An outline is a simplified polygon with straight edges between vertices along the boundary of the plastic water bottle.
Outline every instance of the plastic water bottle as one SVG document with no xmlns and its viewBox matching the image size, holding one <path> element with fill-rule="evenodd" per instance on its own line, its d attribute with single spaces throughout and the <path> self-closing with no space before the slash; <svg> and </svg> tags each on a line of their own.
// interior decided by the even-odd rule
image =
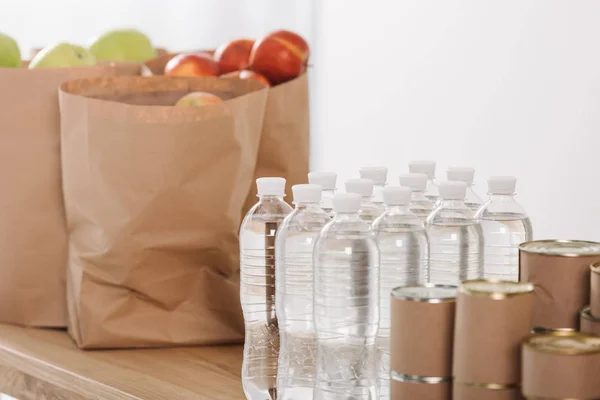
<svg viewBox="0 0 600 400">
<path fill-rule="evenodd" d="M 399 180 L 400 186 L 409 187 L 412 191 L 411 200 L 409 204 L 409 209 L 424 222 L 434 209 L 434 203 L 429 200 L 425 195 L 425 193 L 428 177 L 426 174 L 416 173 L 409 173 L 407 174 L 403 174 L 399 176 Z"/>
<path fill-rule="evenodd" d="M 386 167 L 376 166 L 372 167 L 364 167 L 360 168 L 359 172 L 360 178 L 367 179 L 371 180 L 374 184 L 373 191 L 373 202 L 378 205 L 383 205 L 383 190 L 386 185 L 388 171 Z"/>
<path fill-rule="evenodd" d="M 408 206 L 411 198 L 411 189 L 407 187 L 386 187 L 383 192 L 383 196 L 386 207 L 385 213 L 376 219 L 373 225 L 380 254 L 380 314 L 378 340 L 378 346 L 380 369 L 380 399 L 390 399 L 390 361 L 389 348 L 390 322 L 390 300 L 391 292 L 395 287 L 422 284 L 426 283 L 428 279 L 429 242 L 423 221 L 411 212 Z"/>
<path fill-rule="evenodd" d="M 436 163 L 433 161 L 413 161 L 409 163 L 409 173 L 422 173 L 427 175 L 428 179 L 426 187 L 425 195 L 431 202 L 435 204 L 438 200 L 439 196 L 439 191 L 438 186 L 435 182 L 435 175 Z"/>
<path fill-rule="evenodd" d="M 286 217 L 280 226 L 276 238 L 276 306 L 280 337 L 280 347 L 278 367 L 277 388 L 278 400 L 312 399 L 315 381 L 316 339 L 313 321 L 313 252 L 316 239 L 325 225 L 331 221 L 330 217 L 320 206 L 322 186 L 313 184 L 303 184 L 292 186 L 295 208 L 293 212 Z"/>
<path fill-rule="evenodd" d="M 484 238 L 480 221 L 475 217 L 474 212 L 467 207 L 464 202 L 467 185 L 463 182 L 443 182 L 440 186 L 440 194 L 441 200 L 440 204 L 427 219 L 427 227 L 430 244 L 430 282 L 436 284 L 445 284 L 458 285 L 462 280 L 483 278 Z"/>
<path fill-rule="evenodd" d="M 242 368 L 242 384 L 247 400 L 275 400 L 277 396 L 276 387 L 277 364 L 279 349 L 279 333 L 275 310 L 275 243 L 276 233 L 285 216 L 291 212 L 291 207 L 283 201 L 286 180 L 282 178 L 258 178 L 257 182 L 259 202 L 251 208 L 242 223 L 240 230 L 240 298 L 245 321 L 245 335 L 244 356 Z"/>
<path fill-rule="evenodd" d="M 336 189 L 336 185 L 337 175 L 335 172 L 310 172 L 308 175 L 308 179 L 310 184 L 316 184 L 322 186 L 321 208 L 326 212 L 333 218 L 333 197 Z"/>
<path fill-rule="evenodd" d="M 484 275 L 486 279 L 496 279 L 514 281 L 519 281 L 519 275 L 518 244 L 532 240 L 533 236 L 532 226 L 526 212 L 514 199 L 516 183 L 516 177 L 492 177 L 488 180 L 489 194 L 489 199 L 479 211 L 477 215 L 480 219 L 484 234 L 485 244 L 484 269 Z"/>
<path fill-rule="evenodd" d="M 358 213 L 361 203 L 360 195 L 349 193 L 341 193 L 334 196 L 334 218 L 322 231 L 315 246 L 314 257 L 315 272 L 314 277 L 314 320 L 317 338 L 317 379 L 314 395 L 314 400 L 334 400 L 343 399 L 378 400 L 378 375 L 376 341 L 379 318 L 379 255 L 374 234 L 369 224 L 360 218 Z"/>
<path fill-rule="evenodd" d="M 383 204 L 378 204 L 374 203 L 372 198 L 374 183 L 369 179 L 356 178 L 347 180 L 345 183 L 346 192 L 357 194 L 362 197 L 359 214 L 361 218 L 370 224 L 385 211 Z"/>
<path fill-rule="evenodd" d="M 448 181 L 458 181 L 466 183 L 467 185 L 465 200 L 465 205 L 475 212 L 479 210 L 484 203 L 480 196 L 476 194 L 473 188 L 474 175 L 475 171 L 473 168 L 467 167 L 450 167 L 447 171 L 447 177 Z"/>
</svg>

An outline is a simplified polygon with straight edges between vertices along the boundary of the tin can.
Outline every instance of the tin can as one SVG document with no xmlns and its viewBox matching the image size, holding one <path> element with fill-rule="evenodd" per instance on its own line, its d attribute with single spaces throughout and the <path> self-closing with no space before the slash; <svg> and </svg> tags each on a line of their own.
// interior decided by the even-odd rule
<svg viewBox="0 0 600 400">
<path fill-rule="evenodd" d="M 393 374 L 400 376 L 440 379 L 452 377 L 452 349 L 457 287 L 442 285 L 426 284 L 400 287 L 392 289 L 391 296 L 390 366 Z"/>
<path fill-rule="evenodd" d="M 581 312 L 580 327 L 580 331 L 585 334 L 594 335 L 600 336 L 600 318 L 595 318 L 590 312 L 590 307 L 585 307 Z"/>
<path fill-rule="evenodd" d="M 462 282 L 459 288 L 455 324 L 453 371 L 455 390 L 474 392 L 476 388 L 489 390 L 495 386 L 507 396 L 512 396 L 511 389 L 517 388 L 520 381 L 520 344 L 522 339 L 530 333 L 532 324 L 533 304 L 533 284 L 492 280 L 471 280 Z M 501 396 L 502 392 L 495 395 Z"/>
<path fill-rule="evenodd" d="M 590 276 L 589 267 L 593 262 L 600 261 L 600 243 L 583 241 L 551 240 L 543 240 L 522 243 L 519 247 L 520 281 L 534 283 L 534 296 L 533 319 L 534 331 L 555 330 L 577 330 L 579 323 L 579 314 L 581 309 L 590 302 Z"/>
<path fill-rule="evenodd" d="M 551 332 L 553 333 L 535 334 L 529 335 L 523 340 L 522 349 L 522 366 L 523 370 L 522 391 L 525 398 L 540 399 L 600 399 L 600 381 L 598 373 L 600 369 L 600 337 L 591 336 L 577 332 Z"/>
<path fill-rule="evenodd" d="M 600 262 L 595 262 L 590 267 L 590 309 L 591 315 L 595 318 L 600 318 Z"/>
<path fill-rule="evenodd" d="M 450 400 L 452 395 L 452 350 L 457 286 L 425 284 L 419 285 L 399 287 L 392 290 L 391 297 L 390 365 L 391 369 L 391 400 L 416 399 L 430 399 Z"/>
<path fill-rule="evenodd" d="M 453 398 L 461 400 L 522 400 L 523 398 L 519 385 L 474 385 L 455 383 L 453 387 Z"/>
</svg>

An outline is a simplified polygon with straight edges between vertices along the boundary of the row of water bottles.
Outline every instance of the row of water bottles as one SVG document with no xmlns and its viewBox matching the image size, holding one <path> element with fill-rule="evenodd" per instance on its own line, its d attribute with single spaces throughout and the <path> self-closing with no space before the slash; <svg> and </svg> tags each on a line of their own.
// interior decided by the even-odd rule
<svg viewBox="0 0 600 400">
<path fill-rule="evenodd" d="M 241 266 L 241 297 L 246 329 L 242 377 L 245 396 L 250 400 L 335 399 L 389 399 L 389 358 L 390 292 L 393 287 L 425 283 L 454 284 L 466 279 L 495 278 L 518 280 L 518 244 L 531 239 L 532 231 L 527 215 L 514 199 L 515 178 L 497 177 L 488 179 L 489 199 L 485 203 L 473 190 L 473 168 L 452 168 L 448 170 L 448 182 L 435 184 L 435 162 L 414 162 L 409 164 L 410 173 L 399 176 L 400 186 L 386 186 L 387 169 L 382 167 L 361 168 L 359 178 L 345 181 L 346 193 L 336 194 L 336 173 L 310 172 L 308 185 L 297 185 L 292 188 L 295 207 L 294 211 L 284 202 L 285 180 L 281 178 L 261 178 L 257 180 L 259 200 L 245 218 L 240 231 Z"/>
</svg>

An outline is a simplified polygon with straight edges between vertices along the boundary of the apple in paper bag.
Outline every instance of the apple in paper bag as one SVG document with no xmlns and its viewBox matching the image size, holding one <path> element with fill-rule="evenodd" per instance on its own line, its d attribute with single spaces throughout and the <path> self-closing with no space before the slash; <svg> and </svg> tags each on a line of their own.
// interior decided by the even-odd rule
<svg viewBox="0 0 600 400">
<path fill-rule="evenodd" d="M 139 31 L 134 29 L 120 29 L 107 32 L 93 39 L 89 47 L 90 53 L 94 55 L 97 60 L 105 61 L 128 62 L 144 62 L 155 57 L 156 52 L 150 40 L 146 35 Z"/>
<path fill-rule="evenodd" d="M 28 69 L 45 68 L 74 67 L 89 66 L 97 64 L 94 56 L 90 54 L 87 50 L 80 46 L 62 42 L 45 48 L 37 54 L 31 61 Z"/>
<path fill-rule="evenodd" d="M 221 98 L 213 94 L 206 92 L 193 92 L 189 93 L 178 100 L 175 106 L 199 106 L 222 103 L 223 101 Z"/>
<path fill-rule="evenodd" d="M 0 67 L 11 68 L 15 68 L 20 67 L 21 63 L 21 55 L 19 47 L 16 41 L 11 37 L 5 34 L 0 33 Z"/>
</svg>

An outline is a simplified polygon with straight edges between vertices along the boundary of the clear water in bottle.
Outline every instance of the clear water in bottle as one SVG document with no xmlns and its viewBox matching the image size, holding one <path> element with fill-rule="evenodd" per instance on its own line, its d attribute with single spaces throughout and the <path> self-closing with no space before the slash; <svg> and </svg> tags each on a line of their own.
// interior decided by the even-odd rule
<svg viewBox="0 0 600 400">
<path fill-rule="evenodd" d="M 428 177 L 426 188 L 425 195 L 431 202 L 435 204 L 438 200 L 439 196 L 439 190 L 438 186 L 435 181 L 435 175 L 436 163 L 433 161 L 413 161 L 409 163 L 409 173 L 422 173 L 427 175 Z"/>
<path fill-rule="evenodd" d="M 518 247 L 521 243 L 533 240 L 533 233 L 532 226 L 526 212 L 514 199 L 516 183 L 516 177 L 492 177 L 488 180 L 489 194 L 489 199 L 479 211 L 476 217 L 480 218 L 485 240 L 484 275 L 485 279 L 495 279 L 513 281 L 519 281 L 519 264 Z"/>
<path fill-rule="evenodd" d="M 480 222 L 473 213 L 464 203 L 466 188 L 465 182 L 443 182 L 440 186 L 440 194 L 441 200 L 440 204 L 427 219 L 427 228 L 430 244 L 430 282 L 436 284 L 458 285 L 461 281 L 469 279 L 483 279 L 484 236 Z"/>
<path fill-rule="evenodd" d="M 419 218 L 424 222 L 435 208 L 433 203 L 425 196 L 425 192 L 428 179 L 427 174 L 415 173 L 409 173 L 407 174 L 403 174 L 399 176 L 399 180 L 400 186 L 409 187 L 412 191 L 411 200 L 408 208 Z"/>
<path fill-rule="evenodd" d="M 360 178 L 364 179 L 368 179 L 372 181 L 374 186 L 373 187 L 372 201 L 376 204 L 382 206 L 383 204 L 383 191 L 386 185 L 388 171 L 386 167 L 376 166 L 371 166 L 367 167 L 363 167 L 359 169 Z"/>
<path fill-rule="evenodd" d="M 347 180 L 345 183 L 346 192 L 358 194 L 361 198 L 361 203 L 359 213 L 360 218 L 371 224 L 378 217 L 383 213 L 385 209 L 383 203 L 377 204 L 373 202 L 373 190 L 374 186 L 373 182 L 369 179 L 356 178 Z"/>
<path fill-rule="evenodd" d="M 386 207 L 386 212 L 374 221 L 373 228 L 375 233 L 380 254 L 380 314 L 378 340 L 380 392 L 380 399 L 390 399 L 390 357 L 389 353 L 390 317 L 390 298 L 392 289 L 401 286 L 424 284 L 428 279 L 429 242 L 423 221 L 413 214 L 408 207 L 411 197 L 411 189 L 406 187 L 386 187 L 383 193 L 384 203 Z"/>
<path fill-rule="evenodd" d="M 245 334 L 244 357 L 242 367 L 242 384 L 247 400 L 277 399 L 276 386 L 277 364 L 279 349 L 279 334 L 275 308 L 275 241 L 276 233 L 282 221 L 293 210 L 283 199 L 285 188 L 285 178 L 258 178 L 257 182 L 259 201 L 248 213 L 242 223 L 240 230 L 240 297 L 245 323 Z"/>
<path fill-rule="evenodd" d="M 315 274 L 314 279 L 314 319 L 317 338 L 317 379 L 314 395 L 314 400 L 336 400 L 340 399 L 371 400 L 378 400 L 378 374 L 376 341 L 379 319 L 379 256 L 374 234 L 370 225 L 358 216 L 361 200 L 359 195 L 350 193 L 341 193 L 334 197 L 335 217 L 324 229 L 317 240 L 314 253 Z"/>
<path fill-rule="evenodd" d="M 313 321 L 313 252 L 316 240 L 324 226 L 331 221 L 330 215 L 320 208 L 321 186 L 313 184 L 292 186 L 295 208 L 293 212 L 285 218 L 279 228 L 276 238 L 276 306 L 280 337 L 280 346 L 278 366 L 277 389 L 278 400 L 312 399 L 315 381 L 316 339 Z"/>
<path fill-rule="evenodd" d="M 329 217 L 333 217 L 333 197 L 335 193 L 336 189 L 336 185 L 337 175 L 335 172 L 310 172 L 308 175 L 308 179 L 310 184 L 316 184 L 322 186 L 321 208 L 331 216 Z"/>
<path fill-rule="evenodd" d="M 447 175 L 448 181 L 458 181 L 466 183 L 467 185 L 466 193 L 464 201 L 466 206 L 475 212 L 479 210 L 484 203 L 482 199 L 474 190 L 474 177 L 475 169 L 468 167 L 450 167 L 447 171 Z"/>
</svg>

